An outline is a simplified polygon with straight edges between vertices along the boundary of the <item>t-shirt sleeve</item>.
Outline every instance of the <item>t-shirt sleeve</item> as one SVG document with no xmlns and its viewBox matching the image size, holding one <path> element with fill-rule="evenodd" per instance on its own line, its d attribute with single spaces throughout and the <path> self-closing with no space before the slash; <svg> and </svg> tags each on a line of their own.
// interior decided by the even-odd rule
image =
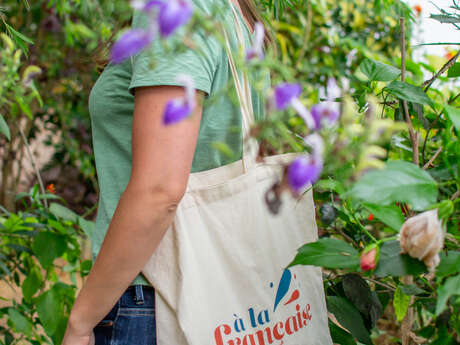
<svg viewBox="0 0 460 345">
<path fill-rule="evenodd" d="M 181 40 L 183 36 L 183 27 L 170 37 L 163 39 L 158 34 L 154 39 L 150 45 L 140 52 L 132 57 L 132 78 L 128 89 L 131 94 L 134 94 L 134 88 L 141 86 L 173 85 L 178 86 L 184 86 L 177 78 L 180 74 L 185 74 L 192 77 L 196 89 L 201 90 L 209 95 L 214 77 L 217 68 L 219 48 L 218 44 L 201 32 L 195 32 L 192 36 L 192 42 L 196 47 L 194 49 L 184 46 Z M 149 18 L 145 13 L 135 10 L 133 19 L 132 28 L 140 28 L 147 29 Z"/>
</svg>

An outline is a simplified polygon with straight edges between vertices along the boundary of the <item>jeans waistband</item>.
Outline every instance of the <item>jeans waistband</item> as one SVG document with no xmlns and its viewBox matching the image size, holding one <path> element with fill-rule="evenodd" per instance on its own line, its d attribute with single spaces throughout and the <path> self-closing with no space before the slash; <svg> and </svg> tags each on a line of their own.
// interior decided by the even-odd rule
<svg viewBox="0 0 460 345">
<path fill-rule="evenodd" d="M 132 285 L 128 287 L 122 296 L 120 301 L 122 305 L 132 305 L 133 303 L 136 305 L 154 305 L 154 293 L 155 291 L 153 287 L 145 285 L 137 284 L 139 285 Z"/>
</svg>

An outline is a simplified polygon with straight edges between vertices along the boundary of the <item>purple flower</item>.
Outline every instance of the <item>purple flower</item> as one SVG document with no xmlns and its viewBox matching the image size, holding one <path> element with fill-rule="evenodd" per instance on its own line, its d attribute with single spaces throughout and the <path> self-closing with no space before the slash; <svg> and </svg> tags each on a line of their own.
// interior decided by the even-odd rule
<svg viewBox="0 0 460 345">
<path fill-rule="evenodd" d="M 246 53 L 246 61 L 248 61 L 254 58 L 264 59 L 263 45 L 265 33 L 265 30 L 263 24 L 259 22 L 256 22 L 254 26 L 254 31 L 255 35 L 254 42 L 251 48 L 250 47 Z"/>
<path fill-rule="evenodd" d="M 302 91 L 301 85 L 296 83 L 283 83 L 278 85 L 275 89 L 275 98 L 276 106 L 278 110 L 283 110 L 287 108 L 291 103 L 292 99 L 297 99 L 300 95 Z"/>
<path fill-rule="evenodd" d="M 178 122 L 189 116 L 193 111 L 195 107 L 195 90 L 193 81 L 191 77 L 186 75 L 180 75 L 177 79 L 179 83 L 184 85 L 186 94 L 185 97 L 178 98 L 170 100 L 166 105 L 163 116 L 163 124 L 168 125 Z"/>
<path fill-rule="evenodd" d="M 163 124 L 168 125 L 178 122 L 187 117 L 192 113 L 193 109 L 184 99 L 173 99 L 167 103 L 165 109 L 163 117 Z"/>
<path fill-rule="evenodd" d="M 301 156 L 293 161 L 288 168 L 288 182 L 290 186 L 295 192 L 299 193 L 302 189 L 302 188 L 308 184 L 313 184 L 319 177 L 322 170 L 322 162 L 316 162 L 309 156 Z"/>
<path fill-rule="evenodd" d="M 189 22 L 193 14 L 193 8 L 191 3 L 187 0 L 135 0 L 131 1 L 131 8 L 143 11 L 149 14 L 155 9 L 157 10 L 157 18 L 152 20 L 155 25 L 155 30 L 157 26 L 162 37 L 166 37 L 172 34 L 175 30 Z"/>
<path fill-rule="evenodd" d="M 315 129 L 317 130 L 321 129 L 325 122 L 330 126 L 336 122 L 340 115 L 339 103 L 335 102 L 335 99 L 341 96 L 341 92 L 334 78 L 329 78 L 326 91 L 327 96 L 325 102 L 321 102 L 312 107 L 312 116 L 314 120 L 315 124 Z"/>
<path fill-rule="evenodd" d="M 293 107 L 304 120 L 308 128 L 314 128 L 315 124 L 310 112 L 306 108 L 301 102 L 298 98 L 302 91 L 300 84 L 288 83 L 283 83 L 278 85 L 275 89 L 275 105 L 278 110 L 282 110 L 286 109 L 289 105 Z"/>
<path fill-rule="evenodd" d="M 193 8 L 188 0 L 168 0 L 159 5 L 158 22 L 160 33 L 164 38 L 170 35 L 178 28 L 188 23 L 191 18 L 193 14 Z"/>
<path fill-rule="evenodd" d="M 122 35 L 122 37 L 116 42 L 112 48 L 111 53 L 111 61 L 116 64 L 120 63 L 129 57 L 136 54 L 148 45 L 152 41 L 153 37 L 152 32 L 141 29 L 131 29 Z"/>
<path fill-rule="evenodd" d="M 312 154 L 299 157 L 292 162 L 288 168 L 288 183 L 295 192 L 298 193 L 308 184 L 313 184 L 320 176 L 323 166 L 323 159 L 324 143 L 322 138 L 319 134 L 315 133 L 304 138 L 304 142 L 308 145 L 312 147 Z"/>
<path fill-rule="evenodd" d="M 339 118 L 340 114 L 338 104 L 333 102 L 322 102 L 312 107 L 311 112 L 313 118 L 315 123 L 315 129 L 319 130 L 322 126 L 324 120 L 328 121 L 329 124 L 333 124 Z"/>
</svg>

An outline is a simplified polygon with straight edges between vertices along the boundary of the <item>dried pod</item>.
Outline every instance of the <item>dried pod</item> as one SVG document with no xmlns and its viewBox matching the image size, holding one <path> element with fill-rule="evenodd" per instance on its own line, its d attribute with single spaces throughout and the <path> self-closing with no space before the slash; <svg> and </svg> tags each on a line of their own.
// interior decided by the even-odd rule
<svg viewBox="0 0 460 345">
<path fill-rule="evenodd" d="M 321 221 L 327 226 L 328 226 L 336 219 L 338 214 L 337 210 L 333 205 L 329 204 L 323 204 L 320 208 Z"/>
<path fill-rule="evenodd" d="M 277 215 L 282 204 L 281 197 L 281 193 L 280 184 L 277 182 L 272 185 L 272 186 L 265 194 L 265 201 L 267 206 L 269 210 L 273 215 Z"/>
<path fill-rule="evenodd" d="M 399 237 L 400 245 L 402 249 L 402 253 L 406 253 L 413 257 L 423 261 L 430 271 L 433 271 L 440 261 L 439 254 L 443 246 L 444 240 L 444 235 L 442 229 L 442 225 L 438 217 L 438 213 L 437 208 L 433 210 L 424 212 L 416 216 L 409 218 L 402 226 Z"/>
</svg>

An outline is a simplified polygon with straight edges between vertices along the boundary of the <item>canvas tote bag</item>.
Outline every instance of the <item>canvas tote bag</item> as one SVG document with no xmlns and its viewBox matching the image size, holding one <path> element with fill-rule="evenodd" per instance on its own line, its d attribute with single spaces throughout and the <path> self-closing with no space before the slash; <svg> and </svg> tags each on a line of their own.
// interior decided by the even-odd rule
<svg viewBox="0 0 460 345">
<path fill-rule="evenodd" d="M 292 153 L 265 157 L 265 162 L 256 164 L 257 141 L 243 139 L 243 156 L 241 160 L 218 168 L 190 174 L 186 192 L 178 207 L 174 221 L 142 272 L 155 289 L 156 307 L 157 345 L 266 345 L 270 344 L 299 345 L 332 345 L 329 331 L 321 271 L 317 266 L 297 266 L 285 269 L 294 257 L 299 247 L 305 243 L 315 241 L 317 237 L 313 199 L 311 190 L 296 199 L 286 192 L 282 196 L 283 203 L 278 215 L 271 215 L 264 201 L 265 193 L 282 173 L 280 163 L 288 163 L 297 155 Z M 249 129 L 254 120 L 247 75 L 238 75 L 226 33 L 227 53 L 241 107 L 243 138 L 249 138 Z M 242 29 L 236 17 L 238 43 L 243 45 Z"/>
</svg>

